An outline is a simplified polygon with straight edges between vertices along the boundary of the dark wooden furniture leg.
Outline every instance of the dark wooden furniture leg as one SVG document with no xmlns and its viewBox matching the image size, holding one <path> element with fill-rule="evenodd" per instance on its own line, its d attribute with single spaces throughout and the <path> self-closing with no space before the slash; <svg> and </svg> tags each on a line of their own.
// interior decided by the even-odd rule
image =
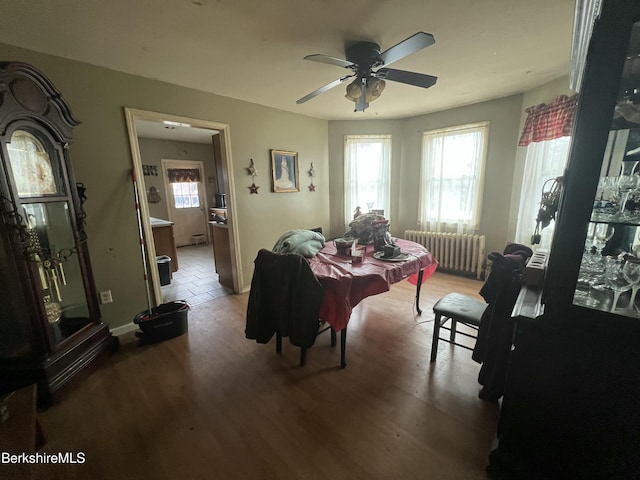
<svg viewBox="0 0 640 480">
<path fill-rule="evenodd" d="M 346 340 L 347 328 L 345 325 L 345 327 L 341 332 L 341 336 L 340 334 L 341 340 L 341 368 L 345 368 L 346 366 L 345 349 L 346 351 Z"/>
<path fill-rule="evenodd" d="M 439 332 L 441 324 L 441 320 L 442 316 L 438 313 L 436 313 L 434 322 L 433 333 L 431 352 L 430 361 L 432 362 L 436 361 L 439 336 Z"/>
<path fill-rule="evenodd" d="M 418 315 L 421 315 L 422 311 L 419 304 L 420 298 L 420 293 L 422 282 L 424 271 L 425 270 L 420 270 L 418 273 L 417 283 L 416 288 L 416 308 Z"/>
</svg>

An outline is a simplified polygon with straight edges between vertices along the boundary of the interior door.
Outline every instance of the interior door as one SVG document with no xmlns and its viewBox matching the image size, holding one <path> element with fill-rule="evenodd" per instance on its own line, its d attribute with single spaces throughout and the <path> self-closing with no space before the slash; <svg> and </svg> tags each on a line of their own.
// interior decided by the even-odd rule
<svg viewBox="0 0 640 480">
<path fill-rule="evenodd" d="M 174 222 L 174 236 L 177 247 L 193 244 L 193 235 L 203 235 L 207 239 L 207 220 L 205 206 L 203 176 L 204 169 L 202 161 L 177 161 L 163 160 L 162 164 L 166 195 L 169 220 Z"/>
</svg>

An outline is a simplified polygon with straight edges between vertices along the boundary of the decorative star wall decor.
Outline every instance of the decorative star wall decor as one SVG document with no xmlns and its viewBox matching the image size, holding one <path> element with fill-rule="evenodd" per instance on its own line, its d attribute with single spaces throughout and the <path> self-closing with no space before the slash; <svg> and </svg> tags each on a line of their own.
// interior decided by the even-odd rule
<svg viewBox="0 0 640 480">
<path fill-rule="evenodd" d="M 313 164 L 313 162 L 311 162 L 310 168 L 308 171 L 309 177 L 311 177 L 311 182 L 308 188 L 310 192 L 315 192 L 315 186 L 313 183 L 313 179 L 315 176 L 315 170 Z"/>
<path fill-rule="evenodd" d="M 258 175 L 258 172 L 256 168 L 255 169 L 254 160 L 252 159 L 250 159 L 250 166 L 246 168 L 248 174 L 254 177 Z"/>
<path fill-rule="evenodd" d="M 248 175 L 251 175 L 253 180 L 252 185 L 248 187 L 250 190 L 250 194 L 258 194 L 258 190 L 260 187 L 256 185 L 255 184 L 255 178 L 258 174 L 258 172 L 256 168 L 255 167 L 254 160 L 250 158 L 250 166 L 246 168 Z"/>
</svg>

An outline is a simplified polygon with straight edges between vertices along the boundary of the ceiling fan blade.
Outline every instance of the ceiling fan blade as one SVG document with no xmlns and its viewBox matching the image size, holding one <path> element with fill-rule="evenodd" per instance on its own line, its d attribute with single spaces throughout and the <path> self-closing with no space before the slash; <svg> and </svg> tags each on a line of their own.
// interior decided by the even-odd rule
<svg viewBox="0 0 640 480">
<path fill-rule="evenodd" d="M 383 52 L 379 56 L 384 65 L 388 65 L 435 43 L 433 35 L 423 32 L 419 32 Z"/>
<path fill-rule="evenodd" d="M 308 55 L 303 58 L 307 60 L 319 62 L 337 66 L 346 68 L 350 68 L 355 67 L 355 64 L 349 61 L 338 58 L 325 55 L 321 54 L 311 54 L 313 55 Z"/>
<path fill-rule="evenodd" d="M 334 81 L 312 92 L 296 101 L 297 104 L 301 104 L 341 84 L 350 78 L 354 77 L 356 75 L 348 75 Z"/>
<path fill-rule="evenodd" d="M 393 69 L 382 68 L 373 74 L 375 77 L 420 87 L 424 88 L 428 88 L 434 85 L 437 81 L 437 77 L 419 73 Z"/>
</svg>

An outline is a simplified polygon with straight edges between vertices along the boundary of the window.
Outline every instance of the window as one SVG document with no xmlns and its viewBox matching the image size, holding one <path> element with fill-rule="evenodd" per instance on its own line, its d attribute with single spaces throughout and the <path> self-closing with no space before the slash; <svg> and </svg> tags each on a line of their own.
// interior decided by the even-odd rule
<svg viewBox="0 0 640 480">
<path fill-rule="evenodd" d="M 196 208 L 200 207 L 198 188 L 198 182 L 188 182 L 186 183 L 171 183 L 172 186 L 175 204 L 175 209 L 188 208 Z"/>
<path fill-rule="evenodd" d="M 345 220 L 347 225 L 351 220 L 356 207 L 360 207 L 363 213 L 373 209 L 378 210 L 383 210 L 387 219 L 389 218 L 390 200 L 390 175 L 391 135 L 346 135 L 345 140 L 345 149 L 344 160 L 345 170 L 344 189 Z"/>
<path fill-rule="evenodd" d="M 515 242 L 530 245 L 534 232 L 541 199 L 543 185 L 546 181 L 563 175 L 564 170 L 568 156 L 570 144 L 570 137 L 566 136 L 560 138 L 528 144 L 527 149 L 516 231 Z M 540 246 L 546 248 L 550 248 L 554 222 L 552 221 L 550 226 L 542 230 L 543 240 Z"/>
<path fill-rule="evenodd" d="M 527 115 L 518 145 L 527 148 L 517 223 L 515 241 L 524 244 L 530 244 L 535 230 L 537 214 L 539 209 L 543 186 L 546 181 L 562 175 L 568 156 L 570 142 L 569 137 L 572 133 L 578 96 L 561 95 L 549 104 L 539 104 L 526 109 Z M 553 221 L 550 226 L 541 231 L 542 238 L 541 247 L 550 248 L 553 235 Z"/>
<path fill-rule="evenodd" d="M 460 233 L 476 231 L 479 225 L 486 144 L 488 129 L 488 122 L 479 123 L 424 132 L 423 139 L 419 213 L 418 224 L 422 225 L 423 229 L 431 231 L 454 230 Z"/>
</svg>

